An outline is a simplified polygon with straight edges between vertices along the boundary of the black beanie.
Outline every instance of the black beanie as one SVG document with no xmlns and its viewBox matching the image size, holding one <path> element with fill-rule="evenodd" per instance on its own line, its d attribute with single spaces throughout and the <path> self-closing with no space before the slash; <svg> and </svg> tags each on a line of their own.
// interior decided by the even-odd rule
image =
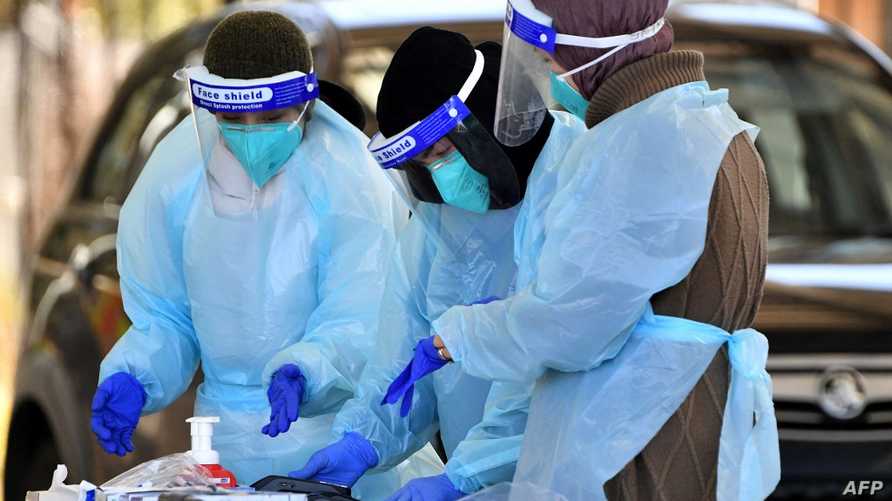
<svg viewBox="0 0 892 501">
<path fill-rule="evenodd" d="M 204 56 L 204 64 L 211 73 L 226 78 L 249 79 L 270 77 L 293 71 L 308 73 L 312 66 L 312 55 L 305 35 L 295 23 L 283 15 L 269 11 L 243 11 L 231 15 L 222 20 L 214 29 L 208 39 Z"/>
<path fill-rule="evenodd" d="M 423 26 L 411 34 L 397 50 L 384 76 L 377 104 L 376 115 L 381 133 L 389 138 L 432 113 L 450 97 L 456 95 L 469 76 L 476 61 L 475 48 L 463 34 Z M 529 175 L 549 135 L 553 120 L 549 114 L 535 138 L 519 147 L 507 147 L 498 142 L 493 135 L 502 47 L 496 42 L 485 42 L 475 47 L 484 55 L 484 71 L 465 104 L 510 159 L 516 170 L 523 193 Z"/>
</svg>

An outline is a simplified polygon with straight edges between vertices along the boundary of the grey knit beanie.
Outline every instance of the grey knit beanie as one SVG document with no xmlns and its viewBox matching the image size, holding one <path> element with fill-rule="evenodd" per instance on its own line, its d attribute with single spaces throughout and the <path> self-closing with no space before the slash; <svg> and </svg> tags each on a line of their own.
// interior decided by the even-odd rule
<svg viewBox="0 0 892 501">
<path fill-rule="evenodd" d="M 292 71 L 308 72 L 312 66 L 312 56 L 307 39 L 299 27 L 287 17 L 271 11 L 243 11 L 228 16 L 219 23 L 208 38 L 204 56 L 204 64 L 211 73 L 226 78 L 248 79 L 265 78 Z"/>
</svg>

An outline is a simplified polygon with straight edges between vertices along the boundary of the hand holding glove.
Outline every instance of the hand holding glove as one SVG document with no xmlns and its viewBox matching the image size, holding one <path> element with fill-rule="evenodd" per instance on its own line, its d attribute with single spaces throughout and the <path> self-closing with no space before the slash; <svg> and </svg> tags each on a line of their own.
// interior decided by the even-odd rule
<svg viewBox="0 0 892 501">
<path fill-rule="evenodd" d="M 414 357 L 407 366 L 390 385 L 380 405 L 396 403 L 401 397 L 403 399 L 400 410 L 400 415 L 406 418 L 411 407 L 414 390 L 414 384 L 423 377 L 441 368 L 448 363 L 448 360 L 442 357 L 434 345 L 434 335 L 418 342 L 414 350 Z"/>
<path fill-rule="evenodd" d="M 287 432 L 291 424 L 299 418 L 300 405 L 304 396 L 306 381 L 298 366 L 293 364 L 285 364 L 273 373 L 267 393 L 271 409 L 270 422 L 262 428 L 261 432 L 271 437 L 275 437 L 279 434 Z"/>
<path fill-rule="evenodd" d="M 455 487 L 445 473 L 436 476 L 413 479 L 387 499 L 386 501 L 452 501 L 460 499 L 466 495 Z"/>
<path fill-rule="evenodd" d="M 98 387 L 94 395 L 91 406 L 91 427 L 101 446 L 107 453 L 123 456 L 134 450 L 132 436 L 138 423 L 142 409 L 146 400 L 146 394 L 141 384 L 130 374 L 123 372 L 118 372 L 105 379 Z"/>
<path fill-rule="evenodd" d="M 355 482 L 368 470 L 376 466 L 379 461 L 378 455 L 371 443 L 359 434 L 351 432 L 344 435 L 342 439 L 314 453 L 303 468 L 289 473 L 292 478 L 321 481 L 351 488 Z"/>
</svg>

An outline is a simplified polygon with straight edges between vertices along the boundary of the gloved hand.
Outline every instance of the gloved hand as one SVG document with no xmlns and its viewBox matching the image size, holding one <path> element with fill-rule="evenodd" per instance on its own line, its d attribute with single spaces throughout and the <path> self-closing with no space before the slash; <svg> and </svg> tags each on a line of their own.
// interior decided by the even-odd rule
<svg viewBox="0 0 892 501">
<path fill-rule="evenodd" d="M 298 419 L 300 407 L 305 392 L 306 380 L 297 365 L 291 364 L 285 364 L 273 373 L 267 393 L 271 409 L 270 422 L 262 428 L 261 433 L 274 437 L 289 430 L 290 424 Z"/>
<path fill-rule="evenodd" d="M 400 413 L 401 417 L 406 417 L 411 407 L 414 390 L 414 384 L 423 377 L 443 367 L 448 362 L 439 355 L 437 348 L 433 345 L 434 335 L 418 342 L 414 350 L 414 357 L 407 366 L 390 385 L 380 405 L 392 404 L 403 398 Z"/>
<path fill-rule="evenodd" d="M 466 495 L 455 487 L 445 473 L 436 476 L 417 478 L 410 481 L 385 501 L 452 501 L 460 499 Z"/>
<path fill-rule="evenodd" d="M 101 446 L 108 453 L 123 456 L 134 450 L 132 436 L 140 417 L 141 412 L 146 400 L 146 394 L 141 384 L 130 374 L 123 372 L 118 372 L 105 379 L 98 387 L 93 398 L 91 408 L 91 427 Z"/>
<path fill-rule="evenodd" d="M 351 487 L 366 471 L 376 466 L 379 461 L 378 454 L 369 441 L 357 433 L 351 432 L 345 434 L 342 439 L 314 453 L 303 468 L 289 473 L 290 477 L 306 480 L 315 480 L 347 487 Z"/>
</svg>

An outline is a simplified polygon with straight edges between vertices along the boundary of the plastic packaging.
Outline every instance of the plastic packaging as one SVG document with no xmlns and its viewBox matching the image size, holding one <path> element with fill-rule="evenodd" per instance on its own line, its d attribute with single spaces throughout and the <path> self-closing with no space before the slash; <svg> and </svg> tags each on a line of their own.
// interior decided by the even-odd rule
<svg viewBox="0 0 892 501">
<path fill-rule="evenodd" d="M 77 485 L 66 485 L 64 482 L 68 475 L 68 470 L 65 465 L 59 464 L 54 471 L 49 489 L 44 491 L 27 491 L 25 501 L 92 501 L 95 499 L 96 487 L 91 483 L 84 481 Z"/>
<path fill-rule="evenodd" d="M 219 453 L 212 448 L 213 425 L 220 422 L 220 418 L 216 416 L 205 417 L 197 416 L 186 420 L 191 426 L 191 450 L 187 453 L 207 470 L 211 478 L 218 487 L 233 488 L 237 486 L 236 478 L 233 473 L 224 468 L 219 464 L 220 460 Z"/>
<path fill-rule="evenodd" d="M 165 490 L 186 487 L 200 489 L 204 488 L 212 489 L 216 484 L 206 469 L 202 466 L 190 455 L 186 453 L 177 453 L 152 460 L 141 464 L 111 479 L 99 487 L 104 491 Z"/>
</svg>

